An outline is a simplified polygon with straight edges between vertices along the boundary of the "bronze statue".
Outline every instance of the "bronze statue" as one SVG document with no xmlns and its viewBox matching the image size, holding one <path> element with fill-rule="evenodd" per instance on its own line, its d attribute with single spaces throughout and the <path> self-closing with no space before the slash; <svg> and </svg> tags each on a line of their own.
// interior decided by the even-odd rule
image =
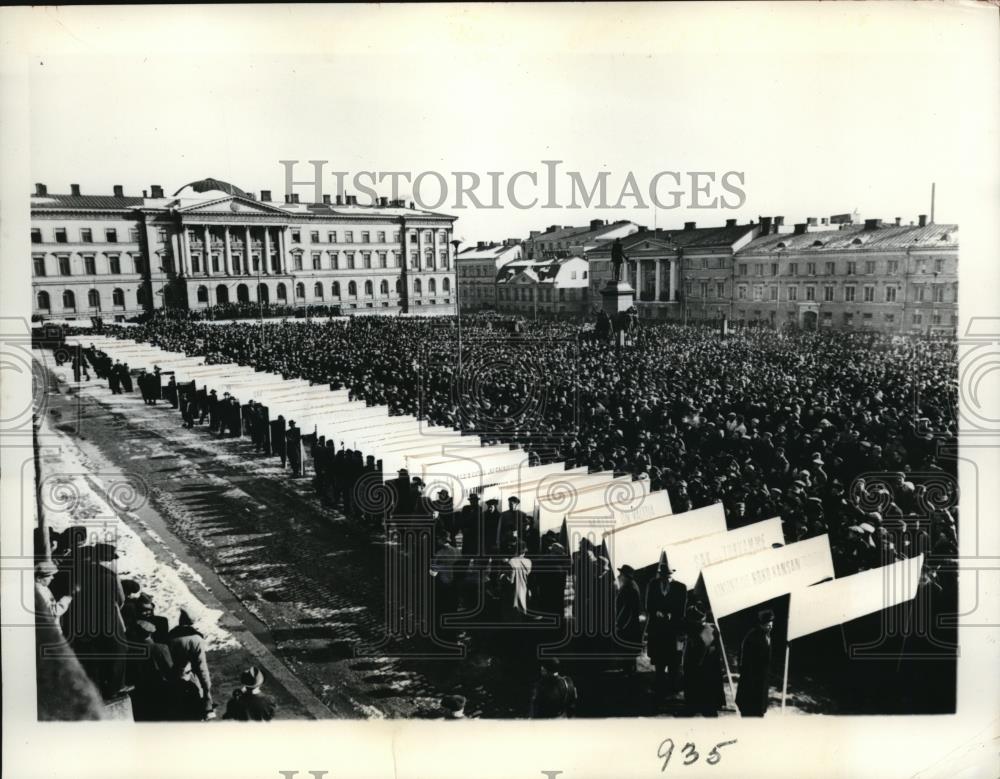
<svg viewBox="0 0 1000 779">
<path fill-rule="evenodd" d="M 628 259 L 622 248 L 620 238 L 616 238 L 613 243 L 611 254 L 611 260 L 613 268 L 613 281 L 617 283 L 621 281 L 622 267 L 624 262 Z"/>
</svg>

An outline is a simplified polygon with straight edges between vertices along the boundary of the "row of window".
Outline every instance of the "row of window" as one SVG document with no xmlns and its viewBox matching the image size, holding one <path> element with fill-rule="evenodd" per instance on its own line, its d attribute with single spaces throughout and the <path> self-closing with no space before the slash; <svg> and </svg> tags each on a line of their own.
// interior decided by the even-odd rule
<svg viewBox="0 0 1000 779">
<path fill-rule="evenodd" d="M 72 290 L 67 290 L 62 293 L 62 311 L 76 311 L 76 295 Z M 44 290 L 38 292 L 36 296 L 37 310 L 52 311 L 50 293 Z M 101 310 L 102 304 L 100 292 L 96 289 L 90 289 L 87 294 L 89 309 Z M 112 292 L 112 305 L 117 308 L 125 308 L 125 294 L 123 290 L 116 287 Z M 137 293 L 137 304 L 141 305 L 141 293 Z"/>
<path fill-rule="evenodd" d="M 914 300 L 921 302 L 929 300 L 936 303 L 945 302 L 945 283 L 931 285 L 914 285 Z M 764 285 L 754 285 L 752 289 L 752 300 L 780 301 L 780 289 L 778 285 L 770 285 L 765 289 Z M 901 299 L 900 288 L 889 285 L 883 288 L 879 302 L 894 303 Z M 869 303 L 876 302 L 876 286 L 867 285 L 862 288 L 861 302 Z M 836 295 L 837 286 L 825 284 L 822 288 L 822 301 L 832 302 L 838 299 Z M 842 298 L 844 302 L 857 302 L 857 287 L 853 285 L 844 285 Z M 795 285 L 785 285 L 785 301 L 799 301 L 799 287 Z M 807 284 L 804 288 L 804 301 L 817 301 L 817 286 Z M 737 300 L 746 300 L 751 292 L 747 285 L 742 284 L 737 286 Z M 701 297 L 708 297 L 708 282 L 701 282 L 698 289 Z M 723 283 L 716 283 L 716 297 L 723 298 L 725 294 Z M 686 290 L 689 297 L 695 296 L 693 282 L 687 281 Z M 928 295 L 927 286 L 931 287 Z"/>
<path fill-rule="evenodd" d="M 229 302 L 229 286 L 220 283 L 216 288 L 216 303 Z M 197 302 L 207 304 L 209 300 L 209 288 L 203 285 L 197 288 L 196 293 Z M 313 286 L 313 300 L 325 300 L 325 290 L 322 282 L 316 282 Z M 306 300 L 306 284 L 299 282 L 294 285 L 295 300 Z M 333 300 L 343 297 L 341 283 L 335 280 L 330 287 L 330 295 Z M 351 280 L 346 284 L 346 297 L 357 297 L 359 287 L 357 281 Z M 248 302 L 249 288 L 241 283 L 237 288 L 237 300 Z M 280 281 L 275 287 L 277 299 L 287 300 L 287 286 Z M 413 296 L 424 296 L 422 279 L 413 279 Z M 373 297 L 375 288 L 372 280 L 363 282 L 364 297 Z M 436 295 L 438 291 L 437 282 L 432 278 L 427 281 L 426 295 Z M 382 280 L 379 284 L 379 296 L 388 296 L 390 291 L 389 280 Z M 450 294 L 450 279 L 444 278 L 441 284 L 441 293 Z M 395 279 L 395 294 L 402 295 L 401 280 Z M 266 287 L 262 283 L 258 288 L 259 295 Z M 263 292 L 265 298 L 267 293 Z"/>
<path fill-rule="evenodd" d="M 930 266 L 927 260 L 923 259 L 917 260 L 916 273 L 926 274 L 931 268 L 934 273 L 943 273 L 945 266 L 944 258 L 932 259 Z M 779 263 L 754 263 L 753 268 L 755 276 L 779 276 Z M 863 264 L 863 274 L 868 275 L 873 275 L 879 272 L 879 262 L 875 260 L 866 260 Z M 885 260 L 885 274 L 894 275 L 900 272 L 900 260 Z M 801 264 L 805 275 L 816 276 L 819 263 L 810 261 Z M 844 275 L 851 276 L 858 275 L 858 261 L 848 260 L 845 266 Z M 823 265 L 823 275 L 831 276 L 836 274 L 837 263 L 833 261 L 825 261 Z M 800 262 L 788 262 L 785 275 L 795 276 L 800 274 Z M 750 263 L 738 263 L 738 275 L 747 276 L 750 267 Z"/>
<path fill-rule="evenodd" d="M 57 256 L 57 276 L 73 276 L 73 267 L 69 255 Z M 124 266 L 120 256 L 116 255 L 107 255 L 107 274 L 114 275 L 122 275 Z M 98 268 L 95 256 L 83 255 L 83 276 L 97 276 Z M 35 277 L 44 277 L 48 276 L 46 261 L 44 256 L 34 256 L 33 261 L 33 269 Z M 144 272 L 144 264 L 142 256 L 132 255 L 132 271 L 126 271 L 140 274 Z"/>
<path fill-rule="evenodd" d="M 910 320 L 912 325 L 918 326 L 928 324 L 938 326 L 944 324 L 946 318 L 942 313 L 935 311 L 929 312 L 929 322 L 925 320 L 926 312 L 916 311 L 911 314 Z M 855 317 L 853 312 L 843 312 L 840 317 L 845 326 L 853 326 Z M 887 312 L 882 315 L 882 321 L 889 326 L 896 323 L 896 314 L 892 312 Z M 833 324 L 833 312 L 826 311 L 821 313 L 821 321 L 828 326 Z M 869 312 L 861 313 L 862 322 L 867 325 L 874 324 L 874 315 Z M 744 320 L 748 318 L 746 309 L 737 310 L 737 317 Z M 763 313 L 760 309 L 752 311 L 753 319 L 761 319 Z M 950 314 L 950 325 L 956 325 L 958 321 L 958 314 Z M 796 311 L 789 311 L 787 315 L 790 320 L 797 317 Z M 770 311 L 768 316 L 772 322 L 776 319 L 775 311 Z"/>
<path fill-rule="evenodd" d="M 531 302 L 535 299 L 533 287 L 518 287 L 500 287 L 496 290 L 497 300 L 505 300 Z M 586 288 L 559 288 L 557 297 L 558 301 L 573 301 L 585 299 Z M 539 288 L 538 302 L 553 302 L 553 287 L 547 286 Z"/>
<path fill-rule="evenodd" d="M 68 227 L 53 227 L 52 232 L 52 242 L 59 243 L 70 243 L 70 237 Z M 92 228 L 79 228 L 79 243 L 94 243 L 94 232 Z M 117 228 L 104 228 L 104 243 L 119 243 L 119 232 Z M 42 228 L 31 228 L 31 242 L 36 244 L 44 242 Z M 131 227 L 128 231 L 128 243 L 138 243 L 140 239 L 139 230 Z M 166 241 L 166 232 L 163 228 L 158 231 L 162 241 Z"/>
<path fill-rule="evenodd" d="M 312 252 L 309 261 L 309 268 L 313 270 L 328 270 L 383 269 L 399 267 L 399 255 L 397 251 L 389 252 L 360 252 L 360 265 L 356 252 L 342 252 L 329 251 L 329 264 L 324 265 L 323 252 Z M 246 271 L 241 253 L 235 253 L 230 256 L 233 267 L 233 275 L 243 275 Z M 305 270 L 306 262 L 304 255 L 300 251 L 291 255 L 292 270 L 299 271 Z M 224 258 L 222 254 L 211 254 L 211 269 L 213 273 L 221 272 Z M 201 255 L 194 252 L 191 256 L 191 273 L 197 274 L 202 272 Z M 438 270 L 448 270 L 450 265 L 447 252 L 441 251 L 439 258 Z M 424 258 L 424 269 L 434 269 L 433 250 L 426 250 Z M 420 271 L 419 252 L 411 252 L 409 268 Z M 256 273 L 259 269 L 261 256 L 254 254 L 251 258 L 250 273 Z M 272 255 L 270 265 L 272 272 L 279 273 L 279 268 L 277 255 Z"/>
<path fill-rule="evenodd" d="M 326 231 L 327 243 L 337 243 L 341 242 L 349 244 L 355 243 L 355 232 L 351 230 L 345 230 L 341 234 L 336 231 Z M 421 239 L 426 243 L 433 242 L 434 230 L 424 230 L 420 231 L 412 230 L 408 235 L 410 241 L 414 243 Z M 359 231 L 359 243 L 372 243 L 372 231 Z M 374 232 L 374 243 L 386 243 L 387 232 L 379 230 Z M 302 230 L 293 228 L 290 232 L 291 242 L 296 243 L 301 243 Z M 321 243 L 321 231 L 316 230 L 309 233 L 311 243 L 316 244 Z M 391 243 L 400 244 L 400 231 L 393 231 L 391 235 Z M 439 240 L 444 243 L 447 239 L 447 232 L 441 229 L 438 233 Z M 342 241 L 337 240 L 342 236 Z"/>
</svg>

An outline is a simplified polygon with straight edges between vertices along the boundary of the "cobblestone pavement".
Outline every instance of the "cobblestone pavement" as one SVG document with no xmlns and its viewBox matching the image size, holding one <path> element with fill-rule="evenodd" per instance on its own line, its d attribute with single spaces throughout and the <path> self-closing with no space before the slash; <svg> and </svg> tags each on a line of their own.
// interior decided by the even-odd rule
<svg viewBox="0 0 1000 779">
<path fill-rule="evenodd" d="M 182 429 L 180 414 L 164 402 L 146 407 L 138 394 L 113 396 L 104 384 L 92 379 L 76 391 L 68 371 L 55 369 L 61 392 L 50 397 L 47 410 L 64 416 L 63 429 L 73 432 L 82 450 L 94 449 L 115 466 L 142 480 L 148 487 L 150 505 L 163 520 L 163 537 L 209 569 L 233 595 L 233 609 L 245 609 L 257 635 L 336 716 L 373 717 L 435 716 L 441 694 L 458 693 L 468 698 L 467 714 L 484 717 L 525 717 L 536 667 L 532 643 L 517 637 L 504 652 L 484 653 L 475 641 L 464 659 L 389 656 L 397 652 L 372 653 L 384 636 L 384 543 L 319 503 L 309 478 L 291 479 L 276 458 L 257 456 L 247 439 L 221 438 L 206 428 Z M 677 696 L 656 704 L 649 693 L 651 674 L 643 664 L 631 678 L 618 671 L 578 666 L 570 669 L 580 693 L 579 717 L 678 714 L 681 706 Z M 792 700 L 809 708 L 810 700 L 800 696 Z"/>
</svg>

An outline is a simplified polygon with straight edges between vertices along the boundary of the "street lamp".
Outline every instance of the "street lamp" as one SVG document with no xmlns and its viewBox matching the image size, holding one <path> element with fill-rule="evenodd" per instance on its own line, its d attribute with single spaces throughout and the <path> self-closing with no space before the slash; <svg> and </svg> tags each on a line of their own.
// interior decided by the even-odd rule
<svg viewBox="0 0 1000 779">
<path fill-rule="evenodd" d="M 459 247 L 464 241 L 464 239 L 456 236 L 450 242 L 454 251 L 454 268 L 456 280 L 455 285 L 455 301 L 457 325 L 458 353 L 458 373 L 460 378 L 462 373 L 462 326 L 460 302 L 460 297 L 461 275 L 458 261 Z"/>
</svg>

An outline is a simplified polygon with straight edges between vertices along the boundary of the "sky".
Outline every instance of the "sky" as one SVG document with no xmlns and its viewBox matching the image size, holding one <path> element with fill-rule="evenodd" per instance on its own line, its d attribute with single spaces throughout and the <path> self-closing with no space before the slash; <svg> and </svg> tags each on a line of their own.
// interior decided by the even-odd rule
<svg viewBox="0 0 1000 779">
<path fill-rule="evenodd" d="M 30 173 L 57 193 L 78 182 L 85 193 L 109 193 L 115 183 L 135 195 L 157 183 L 171 193 L 189 181 L 213 176 L 251 191 L 285 192 L 283 160 L 298 160 L 296 179 L 312 179 L 308 160 L 324 160 L 324 192 L 336 192 L 333 171 L 358 172 L 427 171 L 419 194 L 426 205 L 438 201 L 437 172 L 448 182 L 448 198 L 437 210 L 459 216 L 456 234 L 472 241 L 521 236 L 552 224 L 583 224 L 594 218 L 629 219 L 651 227 L 678 227 L 688 220 L 705 226 L 783 214 L 787 223 L 856 210 L 864 217 L 911 220 L 930 210 L 930 183 L 937 182 L 936 221 L 959 221 L 956 193 L 991 183 L 970 181 L 964 139 L 976 129 L 956 120 L 958 107 L 977 96 L 966 52 L 987 40 L 983 16 L 961 7 L 902 4 L 768 4 L 641 6 L 371 6 L 255 8 L 218 7 L 47 9 L 29 44 Z M 573 207 L 568 171 L 577 171 L 588 188 L 606 171 L 609 205 L 616 204 L 631 172 L 643 198 L 622 197 L 619 208 Z M 455 171 L 479 174 L 479 200 L 490 203 L 489 171 L 500 173 L 501 208 L 456 207 Z M 540 198 L 535 208 L 516 208 L 507 200 L 507 181 L 516 171 L 535 171 L 539 185 L 522 176 L 514 195 L 523 203 Z M 681 188 L 660 179 L 660 209 L 652 206 L 648 184 L 661 170 L 681 173 Z M 546 160 L 561 160 L 554 208 L 547 208 Z M 690 172 L 712 172 L 716 181 L 703 196 L 691 193 Z M 720 188 L 720 177 L 732 170 L 742 199 Z M 692 208 L 722 196 L 736 208 Z M 404 183 L 398 194 L 410 200 L 413 190 Z M 312 187 L 300 187 L 301 198 L 311 199 Z M 392 195 L 387 179 L 378 194 Z M 671 189 L 684 192 L 672 206 Z"/>
</svg>

